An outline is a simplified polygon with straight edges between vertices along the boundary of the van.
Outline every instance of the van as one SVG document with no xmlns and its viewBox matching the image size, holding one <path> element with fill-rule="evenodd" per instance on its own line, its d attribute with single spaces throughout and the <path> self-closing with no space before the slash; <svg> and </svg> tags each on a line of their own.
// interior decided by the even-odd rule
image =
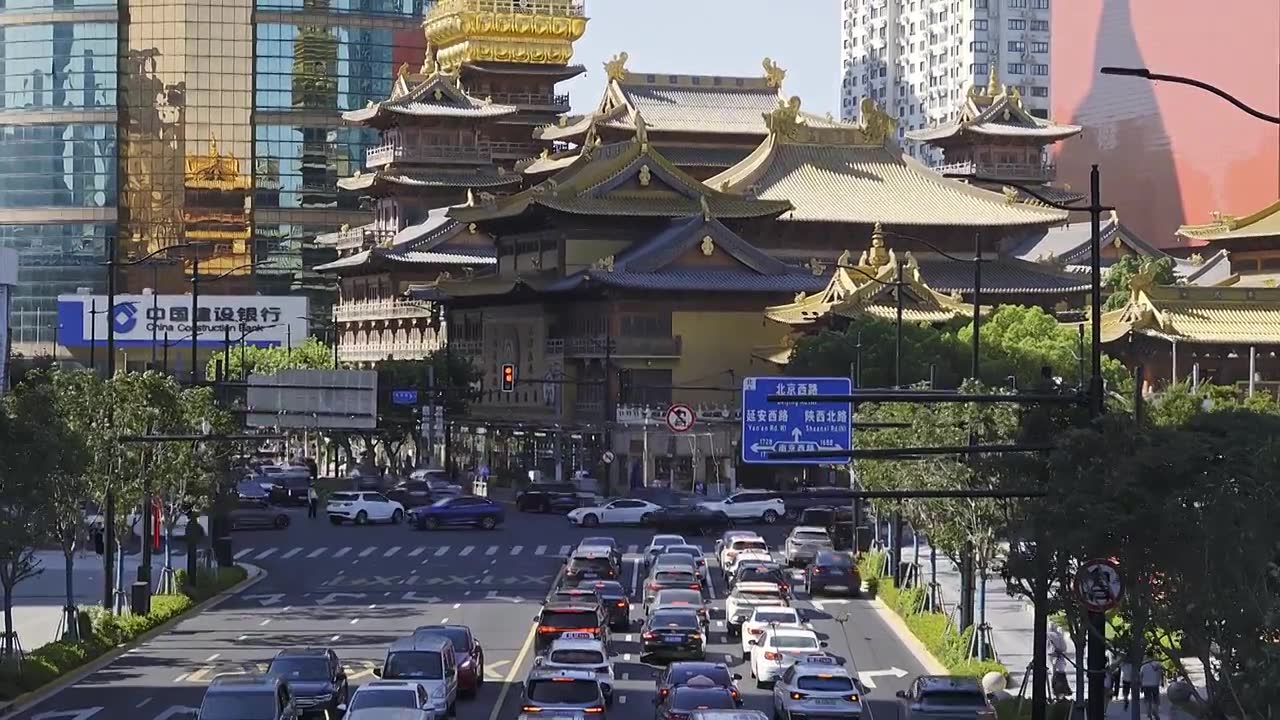
<svg viewBox="0 0 1280 720">
<path fill-rule="evenodd" d="M 298 720 L 301 714 L 285 681 L 275 677 L 222 676 L 214 678 L 206 691 L 195 717 L 201 720 Z"/>
<path fill-rule="evenodd" d="M 422 631 L 410 637 L 397 640 L 390 646 L 382 667 L 373 669 L 375 676 L 388 680 L 411 680 L 421 685 L 427 692 L 431 701 L 431 709 L 438 714 L 455 715 L 458 687 L 458 665 L 452 642 L 448 637 L 428 631 Z"/>
</svg>

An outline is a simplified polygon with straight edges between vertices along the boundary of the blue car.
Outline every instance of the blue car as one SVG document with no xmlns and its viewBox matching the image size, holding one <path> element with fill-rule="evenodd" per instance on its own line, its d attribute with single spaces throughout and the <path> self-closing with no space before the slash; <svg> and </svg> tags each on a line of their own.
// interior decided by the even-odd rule
<svg viewBox="0 0 1280 720">
<path fill-rule="evenodd" d="M 411 526 L 421 530 L 432 530 L 448 526 L 472 526 L 488 530 L 493 529 L 505 520 L 505 511 L 503 505 L 484 497 L 470 496 L 459 496 L 439 500 L 428 506 L 414 508 L 409 511 L 409 521 Z"/>
</svg>

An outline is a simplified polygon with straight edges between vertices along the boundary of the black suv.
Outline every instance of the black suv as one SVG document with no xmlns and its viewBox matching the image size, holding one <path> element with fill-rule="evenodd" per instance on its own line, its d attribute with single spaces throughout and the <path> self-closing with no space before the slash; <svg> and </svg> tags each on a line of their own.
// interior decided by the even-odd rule
<svg viewBox="0 0 1280 720">
<path fill-rule="evenodd" d="M 516 495 L 515 503 L 517 510 L 523 512 L 567 512 L 579 506 L 578 489 L 571 483 L 535 483 Z"/>
<path fill-rule="evenodd" d="M 335 717 L 338 713 L 338 706 L 345 704 L 349 698 L 349 689 L 345 671 L 335 652 L 327 648 L 300 647 L 281 650 L 272 661 L 267 670 L 267 676 L 282 679 L 292 692 L 295 705 L 300 713 L 327 713 Z"/>
</svg>

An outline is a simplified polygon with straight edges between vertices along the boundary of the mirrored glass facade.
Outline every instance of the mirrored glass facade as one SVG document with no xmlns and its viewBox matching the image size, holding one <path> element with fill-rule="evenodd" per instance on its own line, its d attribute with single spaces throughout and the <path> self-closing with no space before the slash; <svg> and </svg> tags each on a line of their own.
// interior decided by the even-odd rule
<svg viewBox="0 0 1280 720">
<path fill-rule="evenodd" d="M 55 22 L 41 24 L 0 26 L 0 63 L 4 85 L 0 109 L 89 108 L 114 107 L 116 102 L 115 56 L 117 39 L 115 23 L 87 22 Z"/>
</svg>

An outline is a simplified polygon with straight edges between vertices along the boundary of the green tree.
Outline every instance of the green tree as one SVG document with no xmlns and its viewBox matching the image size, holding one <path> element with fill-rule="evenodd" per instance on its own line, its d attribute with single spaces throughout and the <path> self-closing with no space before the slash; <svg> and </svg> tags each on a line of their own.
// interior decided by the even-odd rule
<svg viewBox="0 0 1280 720">
<path fill-rule="evenodd" d="M 1120 259 L 1108 268 L 1103 278 L 1104 289 L 1109 295 L 1103 306 L 1103 312 L 1123 308 L 1130 298 L 1130 284 L 1134 277 L 1143 272 L 1150 274 L 1155 285 L 1174 285 L 1179 281 L 1174 260 L 1166 256 L 1157 258 L 1129 255 Z"/>
<path fill-rule="evenodd" d="M 218 364 L 225 358 L 228 362 L 227 378 L 237 379 L 252 374 L 274 374 L 282 370 L 295 369 L 334 369 L 333 347 L 309 336 L 298 345 L 291 348 L 278 346 L 264 347 L 246 345 L 243 349 L 234 345 L 225 353 L 215 353 L 207 362 L 206 377 L 213 378 Z"/>
<path fill-rule="evenodd" d="M 799 339 L 785 372 L 792 376 L 848 376 L 857 358 L 861 357 L 861 386 L 870 388 L 894 386 L 896 323 L 871 316 L 860 316 L 850 320 L 843 330 L 827 330 Z M 970 372 L 967 359 L 962 365 L 958 360 L 961 353 L 951 333 L 928 326 L 909 322 L 904 324 L 901 363 L 901 374 L 904 384 L 913 384 L 933 377 L 938 387 L 953 387 Z"/>
</svg>

